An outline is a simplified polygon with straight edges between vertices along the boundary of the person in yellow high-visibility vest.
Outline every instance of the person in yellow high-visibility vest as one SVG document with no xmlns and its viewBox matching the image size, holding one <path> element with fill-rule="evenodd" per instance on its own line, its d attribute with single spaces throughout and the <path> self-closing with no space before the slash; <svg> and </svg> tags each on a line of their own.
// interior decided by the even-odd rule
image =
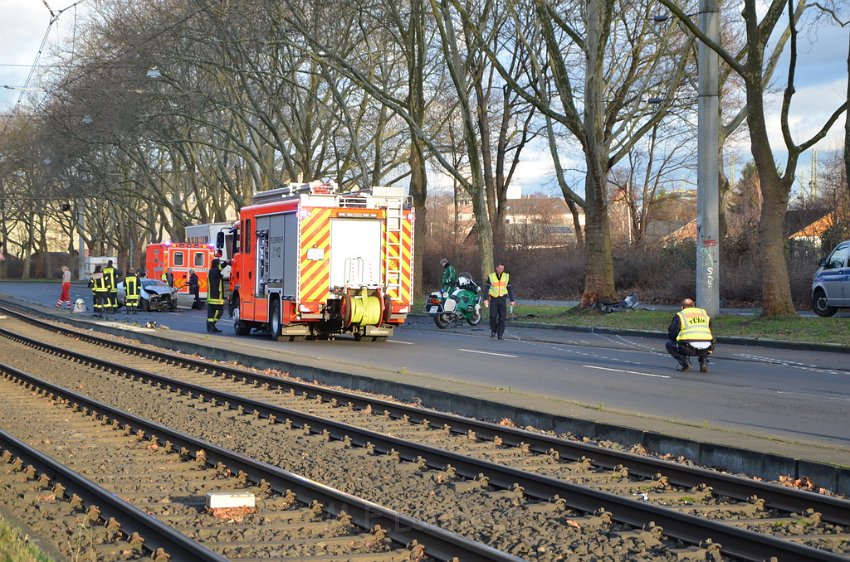
<svg viewBox="0 0 850 562">
<path fill-rule="evenodd" d="M 490 316 L 491 338 L 498 336 L 499 341 L 503 339 L 505 328 L 505 322 L 507 314 L 507 300 L 513 308 L 515 301 L 510 279 L 510 275 L 504 271 L 505 267 L 502 263 L 495 266 L 495 271 L 490 273 L 487 279 L 487 283 L 485 289 L 487 296 L 483 302 L 484 306 L 488 306 L 490 311 Z"/>
<path fill-rule="evenodd" d="M 139 305 L 140 295 L 140 277 L 139 272 L 135 273 L 131 270 L 124 278 L 125 298 L 125 309 L 128 314 L 136 314 Z"/>
<path fill-rule="evenodd" d="M 208 274 L 208 288 L 207 307 L 208 311 L 207 326 L 207 332 L 212 333 L 218 333 L 222 331 L 216 327 L 217 321 L 221 318 L 223 309 L 225 292 L 223 277 L 221 272 L 227 265 L 226 261 L 217 259 L 213 259 Z"/>
<path fill-rule="evenodd" d="M 708 357 L 713 351 L 715 340 L 711 330 L 711 320 L 708 314 L 704 309 L 696 307 L 693 299 L 685 298 L 681 303 L 682 309 L 674 316 L 668 329 L 668 340 L 665 347 L 669 354 L 679 362 L 678 371 L 688 371 L 691 366 L 690 357 L 694 356 L 699 358 L 700 372 L 708 372 Z"/>
<path fill-rule="evenodd" d="M 94 315 L 98 317 L 102 317 L 104 313 L 108 311 L 107 307 L 109 290 L 101 266 L 97 265 L 90 279 L 89 284 L 92 289 L 93 307 Z"/>
</svg>

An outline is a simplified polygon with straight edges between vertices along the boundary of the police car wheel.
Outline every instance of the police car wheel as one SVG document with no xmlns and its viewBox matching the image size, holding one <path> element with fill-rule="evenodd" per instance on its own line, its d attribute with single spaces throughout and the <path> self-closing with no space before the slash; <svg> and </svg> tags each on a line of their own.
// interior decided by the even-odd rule
<svg viewBox="0 0 850 562">
<path fill-rule="evenodd" d="M 837 312 L 837 308 L 827 305 L 828 301 L 824 291 L 822 289 L 818 289 L 813 296 L 812 302 L 813 308 L 816 314 L 822 317 L 831 317 Z"/>
</svg>

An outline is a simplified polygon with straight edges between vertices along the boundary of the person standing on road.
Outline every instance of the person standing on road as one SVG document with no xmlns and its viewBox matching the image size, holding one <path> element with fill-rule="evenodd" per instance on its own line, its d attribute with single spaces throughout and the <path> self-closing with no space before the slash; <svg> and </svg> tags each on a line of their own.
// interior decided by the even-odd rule
<svg viewBox="0 0 850 562">
<path fill-rule="evenodd" d="M 188 286 L 188 290 L 190 294 L 194 296 L 193 304 L 192 305 L 192 309 L 200 308 L 199 287 L 199 279 L 194 270 L 190 270 L 189 273 Z"/>
<path fill-rule="evenodd" d="M 207 307 L 208 311 L 207 326 L 208 333 L 218 333 L 222 331 L 216 327 L 217 321 L 221 318 L 223 310 L 224 300 L 224 285 L 222 271 L 227 265 L 226 261 L 217 259 L 213 259 L 208 274 L 208 288 Z"/>
<path fill-rule="evenodd" d="M 440 263 L 443 269 L 441 277 L 441 292 L 446 293 L 450 292 L 457 282 L 457 273 L 456 268 L 445 258 L 441 258 Z"/>
<path fill-rule="evenodd" d="M 59 299 L 55 305 L 56 309 L 60 309 L 64 306 L 68 309 L 72 309 L 70 298 L 71 276 L 71 272 L 67 265 L 61 265 L 62 273 L 62 278 L 60 295 Z"/>
<path fill-rule="evenodd" d="M 708 372 L 708 357 L 713 352 L 714 339 L 711 329 L 711 320 L 707 312 L 703 309 L 696 307 L 693 299 L 685 298 L 681 303 L 682 309 L 674 316 L 668 329 L 668 340 L 665 345 L 667 352 L 678 361 L 678 371 L 688 371 L 691 366 L 690 357 L 694 356 L 699 358 L 700 372 L 704 373 Z"/>
<path fill-rule="evenodd" d="M 140 295 L 140 287 L 139 276 L 135 274 L 131 270 L 124 279 L 125 297 L 125 306 L 128 314 L 132 313 L 135 314 L 138 308 Z"/>
<path fill-rule="evenodd" d="M 483 302 L 484 306 L 489 306 L 490 316 L 491 338 L 498 336 L 499 341 L 503 339 L 505 328 L 505 322 L 507 314 L 507 300 L 512 308 L 515 303 L 515 301 L 510 280 L 510 275 L 504 271 L 504 264 L 497 264 L 494 272 L 489 273 L 485 290 L 487 297 Z"/>
<path fill-rule="evenodd" d="M 95 316 L 102 317 L 105 311 L 106 302 L 108 298 L 108 289 L 102 269 L 100 265 L 97 265 L 93 273 L 89 283 L 92 289 L 93 300 L 92 307 Z"/>
<path fill-rule="evenodd" d="M 166 266 L 162 275 L 161 280 L 166 283 L 170 287 L 174 288 L 174 278 L 173 274 L 170 269 Z"/>
<path fill-rule="evenodd" d="M 102 271 L 108 291 L 107 302 L 105 306 L 107 311 L 117 312 L 118 308 L 117 299 L 117 285 L 121 275 L 120 271 L 113 266 L 112 260 L 108 260 L 107 265 Z"/>
</svg>

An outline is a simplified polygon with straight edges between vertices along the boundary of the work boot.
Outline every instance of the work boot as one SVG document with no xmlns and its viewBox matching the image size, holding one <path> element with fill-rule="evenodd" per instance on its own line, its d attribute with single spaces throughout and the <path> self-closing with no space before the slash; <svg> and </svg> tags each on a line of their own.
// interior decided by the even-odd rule
<svg viewBox="0 0 850 562">
<path fill-rule="evenodd" d="M 691 365 L 687 362 L 680 362 L 677 368 L 680 372 L 684 372 L 689 370 Z"/>
<path fill-rule="evenodd" d="M 706 359 L 700 359 L 699 363 L 700 365 L 700 372 L 703 373 L 707 373 L 708 371 L 708 360 Z"/>
</svg>

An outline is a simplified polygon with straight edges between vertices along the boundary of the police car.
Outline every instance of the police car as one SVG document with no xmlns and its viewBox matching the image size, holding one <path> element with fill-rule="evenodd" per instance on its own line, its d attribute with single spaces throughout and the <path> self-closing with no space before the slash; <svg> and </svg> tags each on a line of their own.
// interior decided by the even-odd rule
<svg viewBox="0 0 850 562">
<path fill-rule="evenodd" d="M 812 285 L 812 305 L 816 314 L 823 317 L 833 316 L 839 308 L 850 307 L 850 268 L 847 263 L 850 256 L 850 239 L 837 245 L 827 258 L 819 260 L 819 268 L 814 275 Z"/>
</svg>

